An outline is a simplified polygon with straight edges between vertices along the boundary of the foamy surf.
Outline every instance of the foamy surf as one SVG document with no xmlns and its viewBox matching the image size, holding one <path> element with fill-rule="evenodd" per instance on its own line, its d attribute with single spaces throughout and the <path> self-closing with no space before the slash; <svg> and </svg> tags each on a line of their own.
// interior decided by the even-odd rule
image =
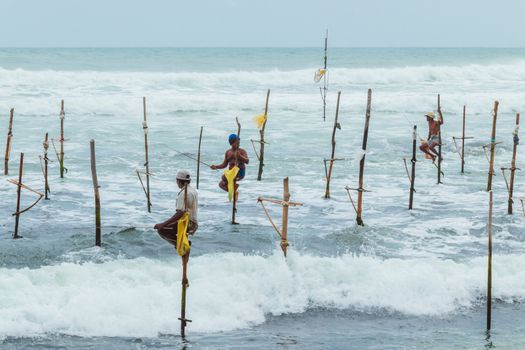
<svg viewBox="0 0 525 350">
<path fill-rule="evenodd" d="M 479 305 L 485 294 L 486 282 L 486 259 L 480 257 L 459 262 L 433 258 L 411 259 L 382 259 L 374 257 L 346 255 L 335 257 L 320 257 L 291 251 L 287 261 L 277 251 L 271 256 L 248 255 L 236 253 L 209 254 L 191 258 L 188 318 L 193 320 L 190 326 L 192 332 L 218 332 L 245 328 L 263 323 L 268 315 L 279 315 L 289 313 L 302 313 L 311 308 L 332 308 L 350 311 L 400 313 L 413 316 L 439 316 L 460 312 Z M 145 258 L 112 260 L 102 263 L 65 263 L 33 269 L 0 269 L 0 336 L 35 336 L 50 333 L 84 336 L 154 337 L 161 333 L 174 334 L 178 332 L 177 318 L 180 298 L 180 262 L 178 258 L 162 261 Z M 519 255 L 494 256 L 494 297 L 505 302 L 521 302 L 525 297 L 525 259 Z"/>
</svg>

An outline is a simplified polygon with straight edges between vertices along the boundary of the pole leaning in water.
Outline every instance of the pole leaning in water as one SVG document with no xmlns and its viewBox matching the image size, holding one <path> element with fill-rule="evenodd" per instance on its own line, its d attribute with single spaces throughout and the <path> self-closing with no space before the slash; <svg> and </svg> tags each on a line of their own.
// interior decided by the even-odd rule
<svg viewBox="0 0 525 350">
<path fill-rule="evenodd" d="M 494 174 L 494 155 L 496 140 L 496 127 L 497 117 L 499 102 L 495 100 L 494 104 L 492 129 L 490 147 L 490 152 L 489 169 L 487 187 L 487 191 L 491 191 L 492 189 L 492 178 Z"/>
<path fill-rule="evenodd" d="M 17 239 L 22 237 L 18 235 L 19 224 L 19 220 L 21 212 L 20 207 L 21 197 L 22 181 L 23 169 L 24 153 L 20 153 L 19 174 L 19 176 L 17 186 L 17 203 L 15 217 L 15 230 L 13 235 L 13 239 Z"/>
<path fill-rule="evenodd" d="M 366 111 L 366 115 L 363 139 L 362 148 L 363 155 L 360 161 L 359 181 L 358 192 L 357 215 L 356 220 L 358 225 L 363 226 L 365 225 L 362 219 L 362 202 L 364 189 L 363 185 L 364 181 L 364 169 L 366 153 L 368 136 L 369 123 L 371 111 L 371 106 L 372 90 L 368 88 L 367 104 Z"/>
<path fill-rule="evenodd" d="M 341 128 L 339 122 L 338 124 L 338 119 L 340 99 L 341 91 L 339 91 L 337 97 L 336 111 L 335 118 L 332 135 L 331 142 L 332 147 L 331 156 L 329 160 L 329 166 L 326 172 L 326 159 L 324 160 L 325 166 L 326 187 L 325 194 L 325 198 L 330 198 L 330 184 L 333 166 L 335 159 L 335 153 L 336 141 L 335 137 L 336 133 L 336 130 Z"/>
<path fill-rule="evenodd" d="M 64 125 L 65 115 L 64 104 L 64 100 L 61 100 L 60 122 L 60 155 L 59 159 L 60 173 L 60 178 L 64 178 L 65 167 L 64 166 L 64 156 L 65 158 L 64 143 L 65 139 L 64 138 Z"/>
<path fill-rule="evenodd" d="M 101 225 L 100 204 L 99 185 L 98 183 L 96 165 L 95 144 L 95 140 L 92 139 L 90 142 L 90 152 L 91 170 L 95 201 L 95 228 L 96 236 L 95 242 L 96 246 L 101 246 Z"/>
<path fill-rule="evenodd" d="M 45 199 L 48 200 L 49 198 L 50 189 L 48 179 L 48 161 L 49 163 L 48 154 L 49 142 L 48 137 L 48 133 L 45 134 L 45 139 L 43 143 L 44 151 L 44 172 L 45 192 Z"/>
<path fill-rule="evenodd" d="M 511 165 L 510 172 L 510 180 L 508 188 L 508 213 L 510 216 L 513 212 L 513 193 L 514 188 L 515 172 L 519 168 L 516 168 L 516 161 L 517 147 L 519 144 L 519 131 L 520 115 L 518 112 L 516 115 L 516 121 L 515 128 L 513 134 L 513 152 Z M 505 176 L 504 170 L 502 167 L 503 175 Z"/>
<path fill-rule="evenodd" d="M 197 173 L 196 188 L 199 189 L 200 171 L 200 166 L 201 160 L 200 162 L 201 156 L 201 144 L 202 140 L 203 126 L 201 126 L 200 130 L 198 146 L 197 157 Z"/>
<path fill-rule="evenodd" d="M 328 30 L 327 28 L 324 44 L 324 64 L 323 85 L 322 97 L 323 103 L 323 121 L 327 120 L 326 119 L 326 104 L 327 84 L 327 46 L 328 34 Z"/>
<path fill-rule="evenodd" d="M 10 155 L 12 139 L 13 135 L 12 132 L 14 113 L 14 108 L 11 108 L 10 111 L 9 123 L 8 130 L 7 140 L 5 152 L 4 163 L 4 175 L 8 175 L 8 166 Z"/>
<path fill-rule="evenodd" d="M 487 284 L 487 317 L 486 321 L 487 333 L 489 333 L 491 329 L 491 317 L 492 295 L 492 227 L 493 197 L 493 193 L 491 189 L 489 192 L 489 207 L 488 230 L 488 261 Z"/>
<path fill-rule="evenodd" d="M 413 210 L 413 201 L 415 189 L 416 164 L 417 160 L 416 155 L 416 151 L 417 129 L 417 125 L 413 125 L 413 134 L 412 151 L 411 168 L 410 185 L 409 206 L 409 210 Z"/>
<path fill-rule="evenodd" d="M 270 89 L 268 89 L 266 98 L 264 116 L 266 117 L 262 127 L 260 130 L 260 138 L 259 143 L 260 141 L 259 163 L 258 175 L 257 180 L 261 182 L 263 170 L 264 164 L 264 157 L 265 141 L 264 137 L 265 129 L 267 123 L 268 107 L 270 93 Z"/>
<path fill-rule="evenodd" d="M 152 203 L 151 205 L 150 184 L 149 159 L 148 136 L 147 114 L 146 105 L 146 97 L 143 97 L 143 129 L 144 133 L 145 153 L 145 169 L 146 175 L 146 188 L 147 206 L 148 212 L 151 213 L 151 209 Z"/>
</svg>

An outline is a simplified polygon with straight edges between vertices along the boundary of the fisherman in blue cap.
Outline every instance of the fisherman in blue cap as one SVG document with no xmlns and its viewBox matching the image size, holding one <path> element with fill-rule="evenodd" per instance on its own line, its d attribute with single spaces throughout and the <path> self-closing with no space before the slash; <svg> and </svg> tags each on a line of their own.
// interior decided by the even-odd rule
<svg viewBox="0 0 525 350">
<path fill-rule="evenodd" d="M 246 164 L 249 164 L 249 159 L 247 153 L 244 149 L 240 148 L 240 141 L 239 137 L 235 134 L 230 134 L 228 140 L 231 147 L 225 154 L 224 161 L 220 164 L 211 166 L 212 169 L 225 169 L 228 165 L 228 169 L 231 169 L 236 166 L 240 169 L 235 181 L 240 181 L 245 177 L 246 169 Z M 223 175 L 219 184 L 220 188 L 227 192 L 228 190 L 228 185 L 226 177 Z M 236 184 L 235 192 L 235 196 L 237 196 L 237 192 L 238 184 Z"/>
</svg>

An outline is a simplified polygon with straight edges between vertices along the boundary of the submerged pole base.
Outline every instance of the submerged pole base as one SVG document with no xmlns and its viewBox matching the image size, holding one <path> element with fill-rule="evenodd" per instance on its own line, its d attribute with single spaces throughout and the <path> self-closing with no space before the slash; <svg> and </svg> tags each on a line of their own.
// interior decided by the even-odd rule
<svg viewBox="0 0 525 350">
<path fill-rule="evenodd" d="M 357 225 L 362 226 L 364 226 L 364 223 L 361 217 L 357 217 L 356 219 Z"/>
</svg>

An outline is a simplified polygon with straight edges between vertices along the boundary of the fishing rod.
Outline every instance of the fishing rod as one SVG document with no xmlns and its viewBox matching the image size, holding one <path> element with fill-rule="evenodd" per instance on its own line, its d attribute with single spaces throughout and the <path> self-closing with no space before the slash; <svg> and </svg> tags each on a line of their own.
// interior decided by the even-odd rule
<svg viewBox="0 0 525 350">
<path fill-rule="evenodd" d="M 212 169 L 212 166 L 209 164 L 194 157 L 193 157 L 186 153 L 175 150 L 172 150 L 178 154 L 182 155 L 197 162 L 209 167 L 209 168 L 213 170 L 218 170 L 216 169 Z"/>
</svg>

